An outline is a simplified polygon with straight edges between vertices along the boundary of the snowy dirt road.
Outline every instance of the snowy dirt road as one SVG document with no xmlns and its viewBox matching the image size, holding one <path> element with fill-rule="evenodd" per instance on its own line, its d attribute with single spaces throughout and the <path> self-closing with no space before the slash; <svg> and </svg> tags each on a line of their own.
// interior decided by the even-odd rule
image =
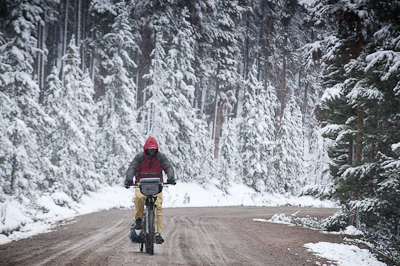
<svg viewBox="0 0 400 266">
<path fill-rule="evenodd" d="M 172 208 L 164 209 L 164 219 L 163 236 L 166 242 L 161 245 L 155 245 L 155 255 L 151 256 L 145 253 L 139 253 L 139 244 L 131 243 L 128 236 L 133 210 L 111 210 L 80 216 L 66 224 L 58 226 L 51 232 L 38 235 L 25 239 L 0 246 L 0 265 L 219 265 L 269 265 L 274 266 L 321 265 L 327 261 L 310 254 L 303 245 L 311 242 L 315 243 L 322 241 L 337 243 L 342 242 L 340 236 L 336 235 L 323 234 L 319 231 L 279 224 L 256 222 L 253 218 L 269 219 L 276 213 L 289 215 L 299 210 L 297 217 L 307 216 L 323 218 L 333 214 L 337 209 L 286 207 L 216 207 L 214 208 Z"/>
</svg>

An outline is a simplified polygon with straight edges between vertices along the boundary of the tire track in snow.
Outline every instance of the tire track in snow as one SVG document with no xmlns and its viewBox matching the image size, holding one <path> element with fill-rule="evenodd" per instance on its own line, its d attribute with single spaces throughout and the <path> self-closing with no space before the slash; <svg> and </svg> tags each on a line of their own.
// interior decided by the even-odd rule
<svg viewBox="0 0 400 266">
<path fill-rule="evenodd" d="M 66 256 L 70 260 L 75 258 L 93 247 L 98 247 L 100 241 L 115 234 L 115 230 L 123 224 L 126 220 L 119 220 L 114 226 L 106 228 L 107 230 L 99 232 L 92 236 L 88 238 L 78 242 L 67 248 L 62 250 L 51 256 L 47 258 L 43 261 L 36 265 L 40 266 L 48 264 L 55 265 L 59 262 L 56 261 L 62 261 L 66 259 Z M 71 256 L 67 254 L 74 254 Z"/>
</svg>

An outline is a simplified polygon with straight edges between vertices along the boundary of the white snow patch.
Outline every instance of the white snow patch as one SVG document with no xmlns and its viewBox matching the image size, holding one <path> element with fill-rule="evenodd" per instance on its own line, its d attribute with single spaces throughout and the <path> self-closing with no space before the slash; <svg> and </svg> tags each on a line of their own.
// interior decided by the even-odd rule
<svg viewBox="0 0 400 266">
<path fill-rule="evenodd" d="M 391 147 L 393 151 L 397 151 L 395 150 L 400 149 L 400 143 L 395 143 L 397 144 L 392 144 Z"/>
<path fill-rule="evenodd" d="M 364 233 L 360 230 L 353 226 L 349 226 L 344 230 L 342 230 L 338 232 L 329 232 L 329 234 L 338 234 L 351 235 L 355 236 L 359 235 L 363 235 Z"/>
<path fill-rule="evenodd" d="M 304 245 L 309 252 L 313 252 L 318 256 L 329 260 L 336 263 L 339 266 L 385 266 L 386 264 L 377 260 L 368 249 L 361 249 L 355 245 L 341 244 L 325 242 L 320 242 L 318 243 L 308 243 Z"/>
<path fill-rule="evenodd" d="M 333 87 L 329 88 L 326 89 L 321 99 L 321 101 L 325 101 L 335 97 L 338 97 L 340 94 L 342 90 L 342 84 L 338 84 Z"/>
</svg>

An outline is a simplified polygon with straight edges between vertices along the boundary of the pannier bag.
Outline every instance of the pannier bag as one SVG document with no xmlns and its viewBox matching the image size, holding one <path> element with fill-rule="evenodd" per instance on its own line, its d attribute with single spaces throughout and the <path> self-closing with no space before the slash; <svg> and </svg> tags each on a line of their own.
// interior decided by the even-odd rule
<svg viewBox="0 0 400 266">
<path fill-rule="evenodd" d="M 160 178 L 144 178 L 140 179 L 140 190 L 142 194 L 147 196 L 151 195 L 155 195 L 161 192 L 162 190 L 162 186 L 160 182 Z"/>
<path fill-rule="evenodd" d="M 128 236 L 131 241 L 135 243 L 144 243 L 144 242 L 143 238 L 139 235 L 138 236 L 135 229 L 135 225 L 136 225 L 134 221 L 133 221 L 132 225 L 131 230 Z"/>
<path fill-rule="evenodd" d="M 139 236 L 136 234 L 136 230 L 134 228 L 133 226 L 129 234 L 129 238 L 132 242 L 137 243 L 143 243 L 143 239 Z"/>
</svg>

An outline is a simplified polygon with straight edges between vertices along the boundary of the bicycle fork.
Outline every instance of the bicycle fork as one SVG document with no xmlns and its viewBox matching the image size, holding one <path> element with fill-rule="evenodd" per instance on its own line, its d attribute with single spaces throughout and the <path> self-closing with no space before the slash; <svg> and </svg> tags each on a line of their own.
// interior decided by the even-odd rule
<svg viewBox="0 0 400 266">
<path fill-rule="evenodd" d="M 153 210 L 152 210 L 154 213 L 154 220 L 155 228 L 155 232 L 158 232 L 157 216 L 157 209 L 155 205 Z M 146 227 L 146 234 L 149 234 L 149 221 L 147 217 L 146 219 L 146 224 L 145 229 Z M 147 216 L 148 218 L 148 215 Z"/>
<path fill-rule="evenodd" d="M 157 207 L 158 206 L 154 205 L 154 217 L 155 227 L 155 231 L 153 232 L 157 233 L 158 231 L 157 215 Z"/>
</svg>

